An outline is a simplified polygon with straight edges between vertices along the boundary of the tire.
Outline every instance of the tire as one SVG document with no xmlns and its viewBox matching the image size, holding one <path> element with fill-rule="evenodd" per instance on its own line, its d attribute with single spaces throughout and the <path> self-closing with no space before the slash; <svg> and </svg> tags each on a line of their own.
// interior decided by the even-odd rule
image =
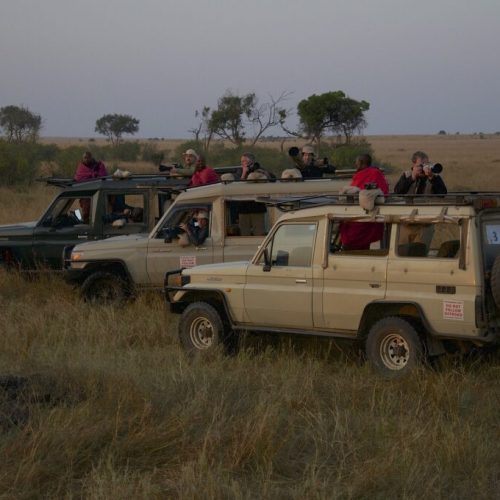
<svg viewBox="0 0 500 500">
<path fill-rule="evenodd" d="M 222 319 L 220 315 L 216 309 L 208 303 L 200 302 L 196 302 L 189 305 L 182 314 L 179 324 L 179 337 L 182 348 L 190 355 L 205 355 L 216 351 L 225 345 L 226 336 Z"/>
<path fill-rule="evenodd" d="M 405 376 L 422 363 L 423 359 L 423 346 L 418 334 L 414 327 L 407 321 L 398 317 L 389 317 L 381 320 L 374 324 L 370 330 L 366 342 L 366 354 L 368 359 L 375 369 L 384 376 L 388 378 L 397 378 Z"/>
<path fill-rule="evenodd" d="M 124 279 L 115 273 L 102 271 L 98 271 L 93 273 L 85 279 L 81 287 L 81 295 L 86 302 L 98 305 L 120 305 L 127 299 L 128 293 L 128 286 Z"/>
<path fill-rule="evenodd" d="M 493 298 L 497 308 L 500 309 L 500 254 L 495 259 L 492 267 L 491 274 L 490 284 Z"/>
</svg>

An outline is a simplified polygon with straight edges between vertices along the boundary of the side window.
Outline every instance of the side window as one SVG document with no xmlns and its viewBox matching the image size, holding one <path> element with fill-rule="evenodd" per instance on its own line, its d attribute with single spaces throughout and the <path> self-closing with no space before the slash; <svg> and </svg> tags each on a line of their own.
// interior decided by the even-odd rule
<svg viewBox="0 0 500 500">
<path fill-rule="evenodd" d="M 92 197 L 76 198 L 63 197 L 58 199 L 43 219 L 41 225 L 45 227 L 51 227 L 57 230 L 84 224 L 91 224 L 92 204 Z"/>
<path fill-rule="evenodd" d="M 268 252 L 270 256 L 272 266 L 289 266 L 308 267 L 311 265 L 314 242 L 317 228 L 316 224 L 305 223 L 307 224 L 285 224 L 279 227 L 268 247 Z"/>
<path fill-rule="evenodd" d="M 332 220 L 330 224 L 330 243 L 329 245 L 330 253 L 335 253 L 341 255 L 361 255 L 384 256 L 388 254 L 390 243 L 390 233 L 391 225 L 378 222 L 353 222 L 338 219 L 340 220 Z"/>
<path fill-rule="evenodd" d="M 253 200 L 241 200 L 237 201 L 226 201 L 225 205 L 226 221 L 226 236 L 264 236 L 268 232 L 270 224 L 266 206 L 264 203 L 260 203 Z"/>
<path fill-rule="evenodd" d="M 413 223 L 399 225 L 396 249 L 396 253 L 402 257 L 452 258 L 458 258 L 460 247 L 460 227 L 458 224 L 446 223 L 435 223 L 431 224 Z"/>
<path fill-rule="evenodd" d="M 122 227 L 126 224 L 145 224 L 145 212 L 144 210 L 145 202 L 144 194 L 110 193 L 105 196 L 105 212 L 103 216 L 103 222 L 111 227 L 117 228 Z"/>
<path fill-rule="evenodd" d="M 168 244 L 173 242 L 183 246 L 193 245 L 197 246 L 202 245 L 206 239 L 210 236 L 211 224 L 211 206 L 203 205 L 198 206 L 180 207 L 172 211 L 155 237 L 164 239 Z"/>
</svg>

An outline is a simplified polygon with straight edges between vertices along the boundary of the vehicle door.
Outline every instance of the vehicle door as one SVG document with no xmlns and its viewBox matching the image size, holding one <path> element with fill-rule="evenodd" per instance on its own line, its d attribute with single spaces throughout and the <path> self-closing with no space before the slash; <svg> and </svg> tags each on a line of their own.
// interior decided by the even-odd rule
<svg viewBox="0 0 500 500">
<path fill-rule="evenodd" d="M 329 221 L 330 227 L 329 248 L 325 267 L 323 271 L 323 289 L 320 302 L 321 310 L 315 310 L 314 321 L 314 327 L 356 334 L 365 308 L 369 303 L 385 298 L 386 282 L 387 265 L 390 242 L 390 226 L 379 222 L 352 222 L 333 218 Z M 360 241 L 356 234 L 380 234 L 382 239 L 366 244 L 367 248 L 348 249 L 342 247 L 340 234 L 345 232 Z M 376 223 L 377 227 L 369 226 Z"/>
<path fill-rule="evenodd" d="M 156 229 L 156 233 L 149 239 L 147 257 L 147 270 L 151 285 L 156 286 L 162 285 L 166 271 L 182 268 L 189 268 L 198 265 L 212 263 L 214 259 L 214 229 L 215 223 L 212 205 L 204 204 L 190 204 L 175 207 L 170 211 L 162 225 Z M 196 213 L 201 210 L 208 212 L 209 218 L 208 235 L 204 242 L 198 246 L 189 243 L 180 227 L 183 223 L 195 225 L 194 218 Z"/>
<path fill-rule="evenodd" d="M 258 261 L 248 264 L 244 294 L 245 320 L 254 325 L 303 329 L 312 327 L 312 306 L 313 272 L 312 258 L 318 227 L 317 222 L 287 222 L 279 225 L 275 230 L 272 238 L 267 243 Z"/>
<path fill-rule="evenodd" d="M 62 269 L 64 247 L 71 246 L 97 238 L 95 222 L 98 193 L 89 193 L 87 194 L 71 195 L 63 194 L 56 199 L 34 229 L 33 254 L 36 265 L 56 269 Z"/>
<path fill-rule="evenodd" d="M 269 209 L 265 204 L 251 199 L 244 200 L 242 199 L 237 200 L 232 199 L 224 201 L 224 241 L 223 256 L 224 262 L 232 261 L 249 260 L 254 256 L 259 246 L 272 225 Z"/>
<path fill-rule="evenodd" d="M 445 220 L 429 222 L 415 220 L 411 223 L 399 224 L 393 252 L 390 257 L 388 271 L 387 299 L 418 304 L 430 325 L 436 331 L 456 334 L 471 335 L 475 329 L 476 296 L 480 294 L 479 288 L 480 284 L 474 274 L 474 264 L 466 265 L 467 238 L 469 221 L 465 218 L 450 218 Z"/>
</svg>

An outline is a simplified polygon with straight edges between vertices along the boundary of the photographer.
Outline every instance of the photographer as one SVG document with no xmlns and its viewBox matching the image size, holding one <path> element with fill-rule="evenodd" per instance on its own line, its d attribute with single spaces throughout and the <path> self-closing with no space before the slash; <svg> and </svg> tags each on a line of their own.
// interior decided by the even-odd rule
<svg viewBox="0 0 500 500">
<path fill-rule="evenodd" d="M 204 242 L 208 236 L 209 232 L 209 213 L 203 210 L 199 210 L 194 217 L 196 224 L 187 223 L 183 223 L 179 225 L 180 229 L 186 233 L 189 242 L 195 246 L 201 246 Z"/>
<path fill-rule="evenodd" d="M 411 159 L 412 163 L 411 170 L 406 171 L 402 174 L 393 191 L 398 194 L 447 194 L 447 189 L 445 183 L 438 173 L 442 168 L 440 164 L 432 166 L 429 162 L 428 155 L 422 151 L 418 151 L 413 154 Z"/>
<path fill-rule="evenodd" d="M 335 173 L 336 168 L 332 165 L 329 165 L 327 159 L 317 160 L 314 153 L 314 149 L 311 145 L 306 145 L 302 148 L 300 160 L 297 155 L 292 155 L 289 150 L 289 155 L 292 156 L 304 179 L 311 178 L 321 178 L 326 173 Z"/>
</svg>

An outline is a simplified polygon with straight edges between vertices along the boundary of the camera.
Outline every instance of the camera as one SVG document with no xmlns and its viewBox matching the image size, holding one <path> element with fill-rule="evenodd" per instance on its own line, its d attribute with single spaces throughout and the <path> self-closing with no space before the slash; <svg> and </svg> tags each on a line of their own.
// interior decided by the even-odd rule
<svg viewBox="0 0 500 500">
<path fill-rule="evenodd" d="M 175 169 L 179 166 L 177 165 L 179 164 L 175 163 L 171 165 L 160 164 L 159 167 L 158 166 L 160 172 L 169 172 L 173 169 Z"/>
<path fill-rule="evenodd" d="M 442 172 L 443 168 L 442 164 L 441 163 L 437 163 L 431 164 L 430 163 L 422 165 L 422 168 L 429 167 L 430 167 L 431 172 L 434 174 L 439 174 Z M 424 175 L 426 174 L 421 174 Z"/>
</svg>

